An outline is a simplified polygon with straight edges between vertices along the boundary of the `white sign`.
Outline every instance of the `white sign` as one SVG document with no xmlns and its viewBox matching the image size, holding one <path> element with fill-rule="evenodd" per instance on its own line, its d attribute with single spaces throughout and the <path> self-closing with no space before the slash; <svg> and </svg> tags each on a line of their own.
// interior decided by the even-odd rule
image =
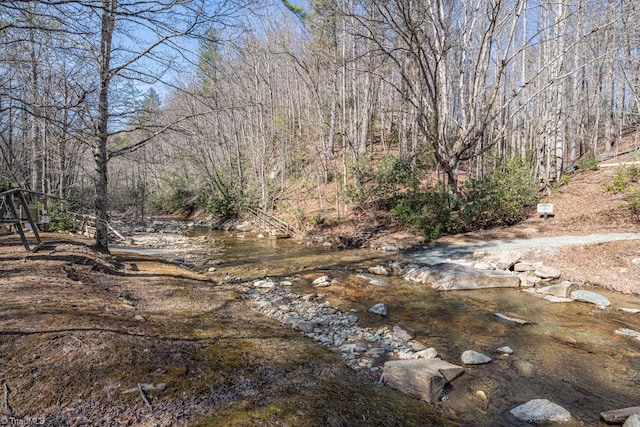
<svg viewBox="0 0 640 427">
<path fill-rule="evenodd" d="M 537 212 L 543 214 L 549 214 L 553 213 L 553 204 L 549 203 L 541 203 L 537 204 Z"/>
</svg>

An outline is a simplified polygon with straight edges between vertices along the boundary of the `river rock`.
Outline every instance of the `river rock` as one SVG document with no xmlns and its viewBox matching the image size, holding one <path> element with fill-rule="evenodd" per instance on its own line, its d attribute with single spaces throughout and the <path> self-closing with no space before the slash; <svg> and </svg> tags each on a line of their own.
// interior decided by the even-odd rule
<svg viewBox="0 0 640 427">
<path fill-rule="evenodd" d="M 341 346 L 340 345 L 339 350 L 343 352 L 357 353 L 361 353 L 367 351 L 367 347 L 362 346 L 355 344 L 345 344 Z"/>
<path fill-rule="evenodd" d="M 487 253 L 484 251 L 474 251 L 472 255 L 472 258 L 475 260 L 481 259 L 487 256 Z"/>
<path fill-rule="evenodd" d="M 387 306 L 383 303 L 378 303 L 371 307 L 368 311 L 377 314 L 384 316 L 386 316 L 388 312 Z"/>
<path fill-rule="evenodd" d="M 509 355 L 513 354 L 514 351 L 508 346 L 504 346 L 497 349 L 496 348 L 496 352 L 502 354 Z"/>
<path fill-rule="evenodd" d="M 365 280 L 370 284 L 377 286 L 388 286 L 391 284 L 390 283 L 384 280 L 383 280 L 371 275 L 362 273 L 360 273 L 356 274 L 356 278 L 357 277 Z"/>
<path fill-rule="evenodd" d="M 495 265 L 497 270 L 507 270 L 514 266 L 517 262 L 521 259 L 522 255 L 520 252 L 514 251 L 510 251 L 505 253 L 496 261 Z"/>
<path fill-rule="evenodd" d="M 568 298 L 570 294 L 570 289 L 573 284 L 569 281 L 565 281 L 558 284 L 542 287 L 537 288 L 534 290 L 538 293 L 548 295 L 552 295 L 563 298 Z"/>
<path fill-rule="evenodd" d="M 631 407 L 613 410 L 602 412 L 600 415 L 603 420 L 608 423 L 623 423 L 627 419 L 633 415 L 640 415 L 640 406 L 634 406 L 636 407 Z"/>
<path fill-rule="evenodd" d="M 520 279 L 511 272 L 498 270 L 480 270 L 473 268 L 451 263 L 442 263 L 431 266 L 427 266 L 412 270 L 405 277 L 406 280 L 429 284 L 436 290 L 456 290 L 511 287 L 515 288 L 520 286 Z"/>
<path fill-rule="evenodd" d="M 615 329 L 615 333 L 619 335 L 629 336 L 638 340 L 640 340 L 640 332 L 635 331 L 631 329 L 625 328 L 621 328 L 616 330 Z"/>
<path fill-rule="evenodd" d="M 247 232 L 252 231 L 254 227 L 252 223 L 247 221 L 243 222 L 235 225 L 234 229 L 235 228 L 238 231 L 243 232 Z"/>
<path fill-rule="evenodd" d="M 256 281 L 253 286 L 257 288 L 266 289 L 270 289 L 274 287 L 275 285 L 275 283 L 271 281 L 267 280 L 258 280 L 260 281 Z"/>
<path fill-rule="evenodd" d="M 495 312 L 494 314 L 495 316 L 507 321 L 515 323 L 522 325 L 527 325 L 525 324 L 531 323 L 529 321 L 522 319 L 514 317 L 511 317 L 499 312 Z"/>
<path fill-rule="evenodd" d="M 515 263 L 513 267 L 513 271 L 518 272 L 524 272 L 535 271 L 536 269 L 536 265 L 533 265 L 535 264 L 528 262 L 520 261 L 516 263 Z"/>
<path fill-rule="evenodd" d="M 545 399 L 534 399 L 515 408 L 510 411 L 518 420 L 529 423 L 537 424 L 548 423 L 565 423 L 571 421 L 571 415 L 567 410 L 560 406 Z"/>
<path fill-rule="evenodd" d="M 393 332 L 396 337 L 401 340 L 408 341 L 412 339 L 412 336 L 407 332 L 405 330 L 398 326 L 394 326 L 393 328 Z"/>
<path fill-rule="evenodd" d="M 609 300 L 605 297 L 601 295 L 591 291 L 583 290 L 575 290 L 571 292 L 570 297 L 575 300 L 594 304 L 600 309 L 604 309 L 610 306 Z"/>
<path fill-rule="evenodd" d="M 573 302 L 574 300 L 569 298 L 565 298 L 550 294 L 546 294 L 538 292 L 538 288 L 529 288 L 522 291 L 536 297 L 544 299 L 548 301 L 556 303 L 560 303 Z"/>
<path fill-rule="evenodd" d="M 558 269 L 553 267 L 541 265 L 536 268 L 534 272 L 535 275 L 543 279 L 558 279 L 561 275 L 561 271 Z"/>
<path fill-rule="evenodd" d="M 490 270 L 493 268 L 492 265 L 487 262 L 483 261 L 481 261 L 473 263 L 473 268 L 481 270 Z"/>
<path fill-rule="evenodd" d="M 463 352 L 461 356 L 461 360 L 463 364 L 470 365 L 485 364 L 491 362 L 492 358 L 484 354 L 472 350 L 468 350 Z"/>
<path fill-rule="evenodd" d="M 464 368 L 447 362 L 440 359 L 430 359 L 403 360 L 399 360 L 389 361 L 384 364 L 383 376 L 382 378 L 385 384 L 408 395 L 413 396 L 433 404 L 437 402 L 441 399 L 445 385 L 456 378 L 464 372 Z"/>
<path fill-rule="evenodd" d="M 312 282 L 313 285 L 317 287 L 325 287 L 330 286 L 331 283 L 328 276 L 324 275 L 317 278 Z"/>
<path fill-rule="evenodd" d="M 521 273 L 523 272 L 517 274 L 521 281 L 521 286 L 524 287 L 528 288 L 537 286 L 537 285 L 543 280 L 538 277 L 528 272 Z"/>
<path fill-rule="evenodd" d="M 386 267 L 378 265 L 379 266 L 370 267 L 368 270 L 369 273 L 377 275 L 388 276 L 390 275 L 389 271 Z"/>
<path fill-rule="evenodd" d="M 436 349 L 432 347 L 417 351 L 414 354 L 415 358 L 419 359 L 426 358 L 435 358 L 439 355 L 438 354 Z"/>
<path fill-rule="evenodd" d="M 296 322 L 294 326 L 295 328 L 302 331 L 306 333 L 309 333 L 313 331 L 315 326 L 312 322 L 304 320 L 303 320 Z"/>
<path fill-rule="evenodd" d="M 629 417 L 626 420 L 623 425 L 623 427 L 640 427 L 640 414 L 634 414 Z"/>
</svg>

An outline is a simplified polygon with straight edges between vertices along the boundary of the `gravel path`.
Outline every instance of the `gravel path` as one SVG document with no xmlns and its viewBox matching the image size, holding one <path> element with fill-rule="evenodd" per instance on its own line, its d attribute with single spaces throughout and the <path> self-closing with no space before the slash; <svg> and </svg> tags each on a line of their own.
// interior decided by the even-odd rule
<svg viewBox="0 0 640 427">
<path fill-rule="evenodd" d="M 470 258 L 474 252 L 485 252 L 493 254 L 514 250 L 527 250 L 541 248 L 554 248 L 575 245 L 588 245 L 614 241 L 627 240 L 640 240 L 640 233 L 605 233 L 579 236 L 573 235 L 524 239 L 500 240 L 493 240 L 484 242 L 454 245 L 446 245 L 438 246 L 424 250 L 414 252 L 411 256 L 417 262 L 428 264 L 432 264 L 444 262 L 448 260 L 466 258 Z"/>
</svg>

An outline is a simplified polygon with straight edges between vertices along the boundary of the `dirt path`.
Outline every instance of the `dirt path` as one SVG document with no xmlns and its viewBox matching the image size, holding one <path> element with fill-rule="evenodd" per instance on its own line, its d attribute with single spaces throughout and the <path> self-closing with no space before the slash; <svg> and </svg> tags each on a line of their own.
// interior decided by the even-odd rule
<svg viewBox="0 0 640 427">
<path fill-rule="evenodd" d="M 604 233 L 600 234 L 580 235 L 565 235 L 549 237 L 526 238 L 516 239 L 492 240 L 471 243 L 467 242 L 461 242 L 450 244 L 438 244 L 431 248 L 417 252 L 411 257 L 416 260 L 427 264 L 432 263 L 444 262 L 448 259 L 461 258 L 471 258 L 474 252 L 485 252 L 494 256 L 507 251 L 536 252 L 543 252 L 547 249 L 559 248 L 571 246 L 580 246 L 600 244 L 621 241 L 640 240 L 640 233 Z"/>
</svg>

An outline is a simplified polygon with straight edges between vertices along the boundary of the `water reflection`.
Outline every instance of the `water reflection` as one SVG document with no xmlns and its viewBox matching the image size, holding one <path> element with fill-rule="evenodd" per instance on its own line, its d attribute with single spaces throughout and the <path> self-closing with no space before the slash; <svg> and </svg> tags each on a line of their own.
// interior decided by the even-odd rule
<svg viewBox="0 0 640 427">
<path fill-rule="evenodd" d="M 602 425 L 598 415 L 602 411 L 640 405 L 640 341 L 614 334 L 621 327 L 640 331 L 640 314 L 621 313 L 617 307 L 640 307 L 640 298 L 598 290 L 613 303 L 606 311 L 585 303 L 551 303 L 513 289 L 436 292 L 430 288 L 406 281 L 399 277 L 384 277 L 388 285 L 371 284 L 362 273 L 369 266 L 381 264 L 402 256 L 363 250 L 336 250 L 319 245 L 308 246 L 292 240 L 259 239 L 252 235 L 240 236 L 230 233 L 208 231 L 219 275 L 233 274 L 248 280 L 276 276 L 292 279 L 295 290 L 301 293 L 322 292 L 333 305 L 344 311 L 357 310 L 360 325 L 375 328 L 399 325 L 427 345 L 435 347 L 443 359 L 458 364 L 463 351 L 471 349 L 493 356 L 494 361 L 487 365 L 467 367 L 465 374 L 454 382 L 442 407 L 454 411 L 479 426 L 523 426 L 508 411 L 533 398 L 545 398 L 566 408 L 575 418 L 569 425 Z M 389 315 L 384 318 L 367 312 L 368 308 L 380 301 L 389 306 Z M 325 273 L 337 282 L 319 290 L 310 283 Z M 525 326 L 496 317 L 495 312 L 530 321 Z M 508 345 L 515 351 L 512 356 L 499 356 L 494 350 Z"/>
</svg>

